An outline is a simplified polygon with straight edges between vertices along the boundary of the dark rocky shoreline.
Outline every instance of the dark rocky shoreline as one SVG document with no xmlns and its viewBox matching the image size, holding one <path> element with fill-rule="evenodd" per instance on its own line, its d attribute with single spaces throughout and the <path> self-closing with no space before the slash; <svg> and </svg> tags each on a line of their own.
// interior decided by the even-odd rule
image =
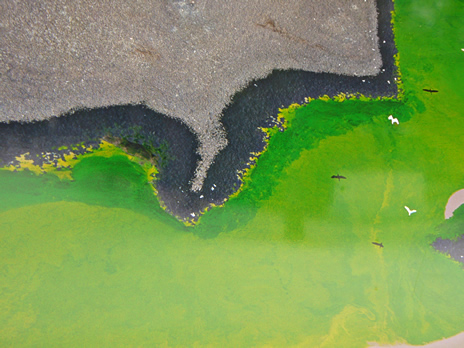
<svg viewBox="0 0 464 348">
<path fill-rule="evenodd" d="M 143 105 L 123 105 L 104 108 L 77 110 L 66 115 L 32 123 L 0 123 L 0 163 L 3 167 L 17 156 L 27 152 L 40 165 L 41 153 L 53 151 L 59 156 L 67 151 L 56 148 L 81 143 L 96 146 L 103 136 L 122 137 L 138 145 L 147 145 L 151 148 L 160 148 L 162 144 L 166 144 L 165 160 L 160 161 L 160 172 L 157 182 L 158 197 L 168 212 L 182 220 L 196 221 L 200 213 L 213 204 L 221 204 L 240 187 L 241 181 L 237 173 L 248 167 L 251 154 L 262 152 L 265 146 L 264 133 L 257 127 L 269 127 L 271 116 L 276 116 L 279 108 L 295 102 L 302 103 L 306 97 L 316 98 L 324 94 L 334 96 L 340 93 L 358 93 L 372 97 L 384 96 L 395 97 L 398 92 L 395 78 L 397 73 L 394 58 L 396 51 L 391 25 L 392 1 L 377 1 L 378 11 L 378 33 L 383 65 L 378 76 L 356 77 L 325 73 L 314 73 L 294 70 L 288 71 L 275 71 L 266 78 L 253 81 L 245 88 L 237 93 L 224 111 L 221 121 L 227 134 L 228 146 L 218 154 L 209 170 L 201 191 L 193 192 L 190 187 L 199 158 L 197 151 L 199 144 L 197 136 L 184 124 L 178 120 L 156 112 Z"/>
</svg>

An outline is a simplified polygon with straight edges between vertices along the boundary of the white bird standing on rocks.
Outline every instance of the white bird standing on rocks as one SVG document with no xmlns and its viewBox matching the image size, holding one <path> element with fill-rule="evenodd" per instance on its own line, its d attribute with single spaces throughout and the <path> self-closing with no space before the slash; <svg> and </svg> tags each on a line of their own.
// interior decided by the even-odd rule
<svg viewBox="0 0 464 348">
<path fill-rule="evenodd" d="M 410 217 L 411 214 L 418 212 L 417 211 L 409 208 L 410 207 L 405 206 L 405 208 L 407 211 Z"/>
<path fill-rule="evenodd" d="M 393 115 L 389 115 L 388 119 L 392 121 L 390 122 L 393 124 L 397 123 L 395 124 L 399 125 L 399 121 L 398 119 L 393 117 Z"/>
</svg>

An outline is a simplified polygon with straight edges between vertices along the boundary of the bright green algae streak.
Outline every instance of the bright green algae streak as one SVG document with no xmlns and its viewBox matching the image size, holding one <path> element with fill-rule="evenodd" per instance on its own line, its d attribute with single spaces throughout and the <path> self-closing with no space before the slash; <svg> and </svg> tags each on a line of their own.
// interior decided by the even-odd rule
<svg viewBox="0 0 464 348">
<path fill-rule="evenodd" d="M 285 111 L 290 124 L 286 132 L 276 134 L 246 181 L 242 192 L 221 207 L 208 212 L 197 227 L 187 228 L 163 212 L 146 181 L 143 170 L 124 156 L 102 157 L 88 155 L 73 168 L 73 181 L 61 181 L 53 175 L 38 176 L 27 172 L 13 173 L 0 171 L 0 346 L 205 346 L 279 346 L 364 347 L 368 342 L 391 343 L 403 340 L 415 345 L 453 335 L 464 329 L 464 268 L 431 248 L 430 243 L 438 236 L 455 237 L 464 221 L 462 207 L 449 222 L 444 220 L 444 208 L 450 195 L 464 186 L 464 128 L 462 91 L 464 32 L 460 19 L 464 17 L 462 1 L 397 1 L 396 34 L 405 91 L 404 101 L 312 101 L 309 105 Z M 393 127 L 386 118 L 392 113 L 401 123 Z M 441 92 L 430 96 L 421 88 L 435 88 Z M 403 205 L 417 209 L 418 213 L 408 216 Z M 339 182 L 329 177 L 338 173 L 348 178 Z M 386 248 L 380 249 L 370 242 L 382 241 Z"/>
</svg>

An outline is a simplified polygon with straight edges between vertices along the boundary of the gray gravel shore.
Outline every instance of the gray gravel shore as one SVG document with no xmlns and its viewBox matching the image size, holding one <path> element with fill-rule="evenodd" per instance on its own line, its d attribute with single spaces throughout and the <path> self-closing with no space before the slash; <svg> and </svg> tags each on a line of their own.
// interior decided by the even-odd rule
<svg viewBox="0 0 464 348">
<path fill-rule="evenodd" d="M 453 259 L 459 262 L 464 264 L 464 235 L 462 235 L 455 240 L 443 239 L 440 237 L 436 239 L 432 245 L 436 250 L 448 255 Z"/>
<path fill-rule="evenodd" d="M 103 1 L 69 0 L 46 0 L 38 2 L 19 0 L 0 2 L 0 122 L 16 120 L 27 122 L 59 116 L 73 109 L 88 108 L 131 103 L 144 103 L 152 109 L 184 121 L 198 136 L 200 143 L 199 153 L 201 157 L 192 186 L 193 191 L 200 189 L 209 167 L 217 154 L 228 143 L 220 120 L 222 111 L 236 92 L 255 79 L 265 77 L 274 69 L 298 69 L 317 72 L 328 72 L 353 76 L 377 75 L 381 65 L 377 34 L 377 14 L 375 0 L 312 0 L 241 0 L 227 1 L 205 0 L 175 0 L 153 1 L 145 0 Z"/>
</svg>

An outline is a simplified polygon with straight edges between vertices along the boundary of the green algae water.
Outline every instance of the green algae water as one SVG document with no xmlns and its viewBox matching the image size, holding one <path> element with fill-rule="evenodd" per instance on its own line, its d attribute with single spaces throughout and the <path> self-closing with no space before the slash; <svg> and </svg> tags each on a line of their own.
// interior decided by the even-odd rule
<svg viewBox="0 0 464 348">
<path fill-rule="evenodd" d="M 103 154 L 97 151 L 81 157 L 70 172 L 70 179 L 59 173 L 38 175 L 30 170 L 18 172 L 0 171 L 0 346 L 109 346 L 232 346 L 366 347 L 368 342 L 421 344 L 464 332 L 464 268 L 429 246 L 438 237 L 452 238 L 459 234 L 464 218 L 461 212 L 445 222 L 443 213 L 450 194 L 464 187 L 464 103 L 463 99 L 464 49 L 464 4 L 459 1 L 396 1 L 395 29 L 404 93 L 402 100 L 313 100 L 309 104 L 281 111 L 289 122 L 286 132 L 273 134 L 267 149 L 247 177 L 241 192 L 223 205 L 205 213 L 197 226 L 188 228 L 164 212 L 148 182 L 150 168 L 115 149 Z M 391 125 L 389 115 L 399 118 L 400 125 Z M 434 95 L 422 91 L 423 87 L 438 89 Z M 330 179 L 333 174 L 345 175 L 347 180 Z M 418 211 L 408 217 L 405 205 Z M 371 244 L 380 241 L 384 249 Z"/>
</svg>

